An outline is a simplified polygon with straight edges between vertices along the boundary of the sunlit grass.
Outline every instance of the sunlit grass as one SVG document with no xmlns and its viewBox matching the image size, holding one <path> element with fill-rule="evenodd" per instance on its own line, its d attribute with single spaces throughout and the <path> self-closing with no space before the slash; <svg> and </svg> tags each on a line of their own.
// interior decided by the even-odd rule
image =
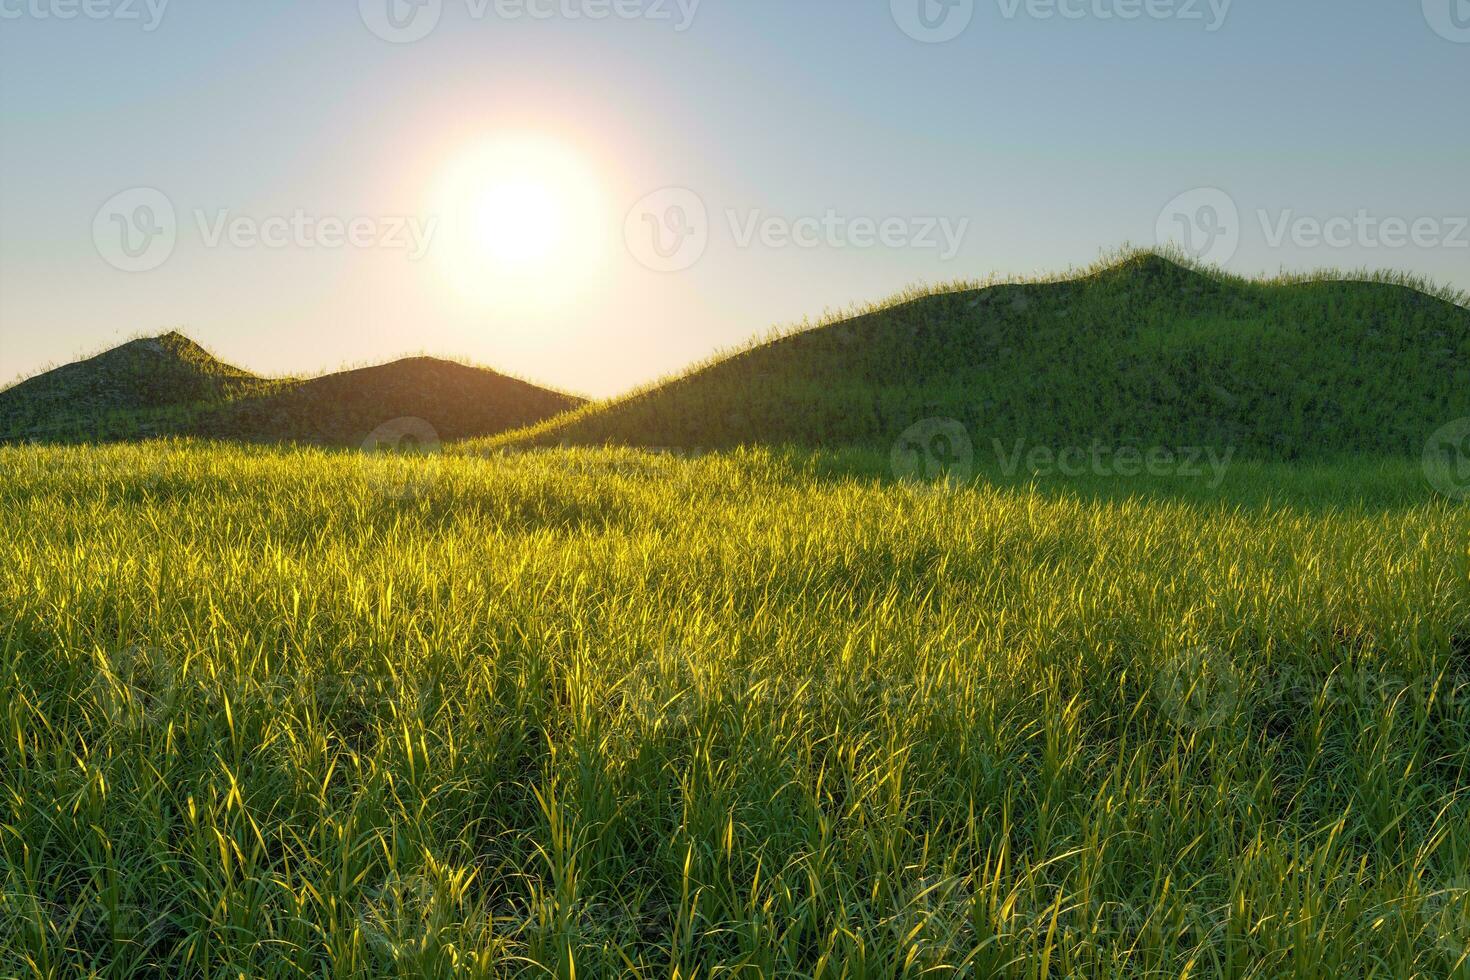
<svg viewBox="0 0 1470 980">
<path fill-rule="evenodd" d="M 414 458 L 183 445 L 0 450 L 0 604 L 0 975 L 154 972 L 167 975 L 943 976 L 1451 976 L 1470 940 L 1470 508 L 1432 496 L 1414 465 L 1234 469 L 1223 486 L 984 479 L 951 489 L 883 482 L 859 460 L 748 452 L 688 459 L 616 451 Z"/>
</svg>

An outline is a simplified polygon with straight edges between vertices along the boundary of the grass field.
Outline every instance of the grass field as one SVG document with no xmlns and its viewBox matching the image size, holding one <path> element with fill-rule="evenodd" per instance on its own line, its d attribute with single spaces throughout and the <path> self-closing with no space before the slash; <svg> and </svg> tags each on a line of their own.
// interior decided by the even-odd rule
<svg viewBox="0 0 1470 980">
<path fill-rule="evenodd" d="M 1470 953 L 1470 508 L 1434 495 L 1418 463 L 1233 464 L 1222 479 L 982 476 L 962 486 L 893 483 L 876 457 L 746 451 L 687 459 L 610 450 L 406 458 L 179 443 L 93 448 L 0 448 L 0 874 L 0 975 L 405 976 L 711 977 L 1452 976 Z"/>
</svg>

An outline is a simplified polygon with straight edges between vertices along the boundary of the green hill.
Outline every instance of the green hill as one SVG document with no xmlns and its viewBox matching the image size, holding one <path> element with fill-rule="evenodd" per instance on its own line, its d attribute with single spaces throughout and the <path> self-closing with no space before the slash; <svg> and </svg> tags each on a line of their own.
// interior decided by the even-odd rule
<svg viewBox="0 0 1470 980">
<path fill-rule="evenodd" d="M 481 437 L 532 424 L 581 405 L 582 399 L 488 370 L 445 360 L 420 357 L 308 379 L 265 379 L 223 363 L 181 334 L 171 333 L 158 337 L 135 340 L 100 355 L 32 377 L 0 393 L 0 441 L 120 441 L 171 435 L 263 442 L 298 442 L 325 445 L 359 445 L 381 425 L 405 418 L 426 420 L 442 440 Z"/>
<path fill-rule="evenodd" d="M 145 434 L 158 427 L 167 427 L 167 416 L 195 404 L 217 402 L 270 390 L 274 383 L 221 361 L 181 333 L 170 332 L 157 337 L 135 339 L 104 353 L 36 375 L 0 392 L 0 438 L 68 438 L 104 423 L 131 427 Z"/>
<path fill-rule="evenodd" d="M 1134 253 L 1063 280 L 958 285 L 921 293 L 760 343 L 619 399 L 595 404 L 481 368 L 423 357 L 306 380 L 267 380 L 219 361 L 179 333 L 136 341 L 0 391 L 0 441 L 130 439 L 160 435 L 359 446 L 379 424 L 406 417 L 425 419 L 443 439 L 499 447 L 571 444 L 713 449 L 753 444 L 888 450 L 922 419 L 956 420 L 978 447 L 1219 447 L 1249 458 L 1295 460 L 1355 454 L 1417 456 L 1434 430 L 1470 414 L 1470 316 L 1461 297 L 1437 293 L 1415 281 L 1382 277 L 1246 280 L 1181 264 L 1159 254 Z"/>
<path fill-rule="evenodd" d="M 208 411 L 189 426 L 189 435 L 255 441 L 286 441 L 334 445 L 359 445 L 379 426 L 396 419 L 413 418 L 427 420 L 442 440 L 466 439 L 530 425 L 579 406 L 584 400 L 485 369 L 429 357 L 414 357 L 384 365 L 346 371 L 288 385 L 262 395 L 237 400 Z"/>
<path fill-rule="evenodd" d="M 1067 280 L 952 287 L 762 343 L 625 398 L 604 402 L 493 441 L 493 445 L 613 444 L 708 450 L 754 443 L 889 449 L 906 429 L 925 418 L 961 421 L 978 445 L 1088 446 L 1220 446 L 1257 458 L 1290 459 L 1357 453 L 1418 455 L 1428 435 L 1450 420 L 1470 415 L 1470 313 L 1451 296 L 1435 296 L 1408 280 L 1348 281 L 1325 279 L 1251 281 L 1191 268 L 1153 253 L 1135 253 Z"/>
</svg>

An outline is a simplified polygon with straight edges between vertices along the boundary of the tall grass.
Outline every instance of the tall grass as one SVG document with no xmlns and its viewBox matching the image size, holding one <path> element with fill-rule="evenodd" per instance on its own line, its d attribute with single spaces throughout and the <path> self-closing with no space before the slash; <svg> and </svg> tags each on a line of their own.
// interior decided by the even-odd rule
<svg viewBox="0 0 1470 980">
<path fill-rule="evenodd" d="M 1062 487 L 988 484 L 946 488 L 884 484 L 799 458 L 749 451 L 689 460 L 613 451 L 400 460 L 315 452 L 154 443 L 123 448 L 0 448 L 0 926 L 0 975 L 744 977 L 1093 976 L 1465 976 L 1470 925 L 1470 509 L 1412 491 L 1330 501 L 1320 472 L 1302 478 L 1312 506 L 1293 506 L 1291 473 L 1241 469 L 1217 494 L 1069 493 Z"/>
</svg>

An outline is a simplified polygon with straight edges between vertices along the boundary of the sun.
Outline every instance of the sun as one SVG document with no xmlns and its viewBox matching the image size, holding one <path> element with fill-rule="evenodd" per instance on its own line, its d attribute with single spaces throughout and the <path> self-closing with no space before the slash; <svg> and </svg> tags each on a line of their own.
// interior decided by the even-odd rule
<svg viewBox="0 0 1470 980">
<path fill-rule="evenodd" d="M 604 252 L 606 229 L 602 195 L 596 174 L 572 149 L 541 137 L 499 136 L 465 150 L 448 165 L 439 185 L 436 213 L 440 216 L 444 246 L 435 250 L 443 270 L 461 296 L 478 305 L 507 310 L 554 305 L 566 300 L 595 273 Z"/>
<path fill-rule="evenodd" d="M 565 205 L 557 190 L 540 179 L 516 178 L 487 188 L 471 206 L 469 217 L 476 246 L 486 258 L 505 268 L 532 266 L 546 261 L 565 243 L 570 231 Z"/>
</svg>

